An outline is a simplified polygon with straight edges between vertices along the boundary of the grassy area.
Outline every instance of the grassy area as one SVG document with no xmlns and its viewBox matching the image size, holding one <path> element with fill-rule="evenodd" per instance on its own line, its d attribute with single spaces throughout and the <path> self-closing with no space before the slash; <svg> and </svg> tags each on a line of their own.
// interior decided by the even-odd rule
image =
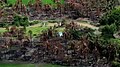
<svg viewBox="0 0 120 67">
<path fill-rule="evenodd" d="M 27 33 L 28 35 L 28 31 L 30 30 L 34 33 L 32 34 L 38 34 L 42 32 L 43 31 L 48 29 L 48 27 L 27 27 Z M 0 28 L 0 33 L 2 33 L 6 31 L 8 31 L 4 28 Z"/>
<path fill-rule="evenodd" d="M 112 67 L 120 67 L 120 63 L 115 61 L 112 62 Z"/>
<path fill-rule="evenodd" d="M 27 29 L 27 33 L 28 35 L 28 31 L 30 30 L 34 33 L 32 34 L 39 34 L 43 32 L 41 31 L 44 31 L 48 29 L 50 27 L 28 27 Z M 55 29 L 59 32 L 63 32 L 65 28 L 57 28 Z"/>
<path fill-rule="evenodd" d="M 117 9 L 120 9 L 120 6 L 116 6 Z"/>
<path fill-rule="evenodd" d="M 10 64 L 10 63 L 9 64 L 5 64 L 5 63 L 0 63 L 0 67 L 61 67 L 61 66 L 58 65 L 52 65 L 52 64 Z M 62 67 L 63 67 L 63 66 Z"/>
<path fill-rule="evenodd" d="M 0 64 L 0 67 L 35 67 L 35 65 L 31 64 Z"/>
<path fill-rule="evenodd" d="M 0 33 L 2 33 L 6 31 L 5 28 L 0 28 Z"/>
<path fill-rule="evenodd" d="M 48 29 L 50 27 L 27 27 L 26 35 L 27 34 L 28 36 L 28 32 L 30 29 L 33 33 L 34 34 L 39 34 L 43 32 L 41 31 L 44 31 Z M 60 32 L 63 32 L 64 30 L 64 28 L 57 28 L 56 30 Z M 0 33 L 2 33 L 6 31 L 5 28 L 0 28 Z"/>
<path fill-rule="evenodd" d="M 63 32 L 65 28 L 63 27 L 61 28 L 60 28 L 55 29 L 59 32 Z"/>
<path fill-rule="evenodd" d="M 53 0 L 42 0 L 42 4 L 54 4 Z M 9 4 L 15 4 L 17 0 L 7 0 Z M 30 0 L 22 0 L 22 3 L 27 5 Z M 64 3 L 64 0 L 61 0 L 61 3 Z M 31 0 L 34 2 L 31 3 L 35 3 L 35 0 Z"/>
<path fill-rule="evenodd" d="M 27 33 L 28 35 L 28 31 L 30 30 L 34 33 L 32 34 L 38 34 L 42 32 L 43 31 L 48 29 L 48 27 L 28 27 L 27 29 Z"/>
<path fill-rule="evenodd" d="M 17 0 L 8 0 L 6 1 L 10 4 L 15 4 Z M 29 1 L 30 0 L 22 0 L 22 3 L 27 5 Z M 36 1 L 32 0 L 33 2 L 31 3 L 34 3 Z"/>
</svg>

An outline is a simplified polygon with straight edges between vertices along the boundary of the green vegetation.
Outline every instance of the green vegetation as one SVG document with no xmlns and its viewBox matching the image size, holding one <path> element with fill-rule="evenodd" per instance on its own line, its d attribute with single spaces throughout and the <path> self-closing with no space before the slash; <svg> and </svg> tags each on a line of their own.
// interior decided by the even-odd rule
<svg viewBox="0 0 120 67">
<path fill-rule="evenodd" d="M 54 0 L 42 0 L 42 4 L 56 4 L 52 1 Z M 64 3 L 64 0 L 61 0 L 61 3 Z"/>
<path fill-rule="evenodd" d="M 53 0 L 42 0 L 42 4 L 54 4 Z M 8 4 L 15 4 L 17 0 L 7 0 L 8 2 Z M 27 5 L 30 0 L 22 0 L 22 3 Z M 32 3 L 35 3 L 35 0 L 32 0 Z M 61 0 L 61 3 L 64 3 L 64 0 Z"/>
<path fill-rule="evenodd" d="M 120 25 L 120 9 L 114 9 L 108 12 L 101 18 L 100 23 L 102 25 L 108 25 L 106 24 L 110 25 L 114 23 L 118 26 Z"/>
<path fill-rule="evenodd" d="M 14 23 L 13 21 L 12 25 L 19 26 L 29 26 L 29 22 L 27 17 L 15 16 L 14 19 Z"/>
<path fill-rule="evenodd" d="M 102 30 L 101 28 L 102 35 L 105 37 L 109 37 L 107 38 L 113 37 L 113 34 L 117 32 L 118 30 L 119 32 L 120 24 L 120 9 L 117 8 L 116 10 L 116 8 L 108 12 L 104 15 L 102 17 L 100 21 L 99 21 L 102 27 L 103 26 Z"/>
<path fill-rule="evenodd" d="M 0 33 L 2 33 L 6 31 L 8 31 L 4 28 L 0 28 Z"/>
<path fill-rule="evenodd" d="M 101 36 L 102 37 L 101 40 L 103 43 L 104 44 L 108 44 L 106 43 L 110 44 L 113 44 L 116 48 L 116 54 L 115 52 L 116 59 L 112 61 L 112 67 L 120 67 L 120 62 L 119 64 L 120 58 L 120 39 L 115 38 L 113 35 L 117 32 L 119 31 L 120 27 L 120 7 L 117 6 L 117 7 L 110 11 L 109 11 L 105 14 L 104 14 L 99 22 L 100 22 L 102 28 L 100 29 L 102 33 Z M 109 45 L 104 45 L 107 46 Z"/>
<path fill-rule="evenodd" d="M 59 28 L 56 28 L 57 31 L 62 32 L 63 32 L 65 28 L 63 27 Z"/>
<path fill-rule="evenodd" d="M 43 32 L 41 31 L 44 31 L 48 29 L 50 27 L 27 27 L 26 29 L 26 33 L 28 36 L 29 32 L 27 31 L 31 30 L 33 33 L 31 34 L 39 34 Z M 2 33 L 6 31 L 8 31 L 4 28 L 0 28 L 0 33 Z M 64 28 L 57 28 L 56 30 L 60 32 L 64 31 Z"/>
<path fill-rule="evenodd" d="M 120 67 L 120 63 L 115 61 L 113 61 L 112 64 L 113 64 L 112 67 Z"/>
<path fill-rule="evenodd" d="M 1 67 L 35 67 L 35 65 L 33 64 L 0 64 Z"/>
<path fill-rule="evenodd" d="M 114 47 L 115 45 L 115 50 L 113 50 L 113 53 L 115 57 L 117 56 L 117 53 L 120 57 L 120 40 L 115 38 L 114 38 L 113 34 L 117 32 L 119 30 L 120 26 L 120 8 L 114 8 L 113 10 L 109 11 L 105 14 L 103 16 L 100 21 L 100 23 L 102 27 L 100 30 L 102 33 L 101 35 L 97 36 L 94 34 L 93 33 L 94 30 L 89 29 L 85 29 L 81 31 L 73 29 L 69 29 L 67 33 L 70 34 L 68 38 L 69 39 L 69 37 L 71 37 L 72 37 L 72 40 L 76 40 L 75 39 L 79 40 L 81 36 L 86 35 L 91 37 L 88 38 L 91 38 L 89 39 L 94 41 L 92 42 L 98 42 L 99 45 L 100 43 L 100 47 L 104 47 L 103 46 L 107 48 L 108 48 L 109 45 L 112 45 Z M 48 29 L 49 27 L 49 26 L 42 27 L 42 24 L 40 23 L 41 26 L 31 26 L 39 23 L 39 21 L 37 21 L 29 22 L 27 17 L 15 16 L 14 18 L 14 22 L 11 24 L 17 26 L 21 28 L 21 26 L 23 26 L 26 33 L 26 35 L 30 35 L 30 36 L 39 34 Z M 3 67 L 36 67 L 36 65 L 40 67 L 60 67 L 60 66 L 49 64 L 0 64 L 0 67 L 2 66 Z M 112 62 L 113 66 L 114 67 L 120 67 L 120 63 L 115 60 L 116 58 L 112 57 L 114 58 L 111 60 L 110 59 L 110 63 L 112 61 L 113 63 Z M 49 4 L 54 5 L 56 4 L 52 1 L 54 0 L 42 0 L 42 4 Z M 15 4 L 16 0 L 8 0 L 9 7 L 10 6 L 12 5 L 10 4 Z M 61 28 L 57 28 L 56 30 L 61 32 L 64 31 L 65 28 L 63 27 Z M 22 0 L 22 3 L 26 5 L 28 4 L 29 0 Z M 3 32 L 8 31 L 6 29 L 2 28 L 1 27 L 0 32 Z M 5 24 L 1 25 L 4 27 L 8 27 L 9 26 Z M 112 4 L 111 2 L 110 6 L 108 3 L 108 7 L 109 7 L 113 8 L 111 4 Z M 51 23 L 56 23 L 56 21 L 51 21 Z M 64 0 L 61 0 L 61 3 L 64 3 Z M 34 1 L 31 3 L 35 3 L 35 0 L 31 0 Z M 120 58 L 117 57 L 118 60 L 119 59 L 120 61 Z M 43 25 L 44 26 L 44 22 Z"/>
<path fill-rule="evenodd" d="M 6 64 L 2 63 L 4 64 L 0 64 L 0 67 L 37 67 L 35 66 L 40 67 L 61 67 L 61 66 L 49 64 L 8 64 L 10 63 Z"/>
<path fill-rule="evenodd" d="M 31 21 L 33 22 L 29 22 L 29 24 L 30 26 L 40 23 L 40 21 Z"/>
<path fill-rule="evenodd" d="M 26 27 L 30 25 L 30 24 L 33 25 L 38 23 L 39 22 L 35 23 L 37 22 L 35 21 L 31 23 L 29 22 L 27 17 L 25 16 L 20 16 L 16 15 L 15 17 L 14 15 L 14 22 L 10 23 L 11 24 L 5 23 L 5 22 L 0 24 L 0 27 L 13 26 L 18 26 L 16 27 L 22 26 L 26 26 Z"/>
<path fill-rule="evenodd" d="M 48 29 L 48 27 L 28 27 L 26 28 L 27 32 L 26 32 L 28 35 L 28 31 L 30 30 L 34 33 L 32 34 L 38 34 L 42 32 L 43 31 Z M 6 31 L 8 31 L 4 28 L 0 28 L 0 33 L 2 33 Z"/>
<path fill-rule="evenodd" d="M 114 24 L 110 24 L 112 25 L 106 25 L 101 29 L 102 35 L 103 36 L 107 38 L 113 38 L 114 37 L 113 34 L 116 33 L 117 29 L 117 26 Z"/>
<path fill-rule="evenodd" d="M 27 33 L 28 35 L 28 31 L 30 30 L 34 33 L 31 34 L 39 34 L 43 32 L 41 31 L 44 31 L 48 29 L 48 27 L 27 27 Z"/>
<path fill-rule="evenodd" d="M 15 4 L 17 0 L 7 0 L 8 4 Z M 22 0 L 22 3 L 27 5 L 29 1 L 30 0 Z M 32 4 L 33 3 L 36 1 L 32 0 Z"/>
</svg>

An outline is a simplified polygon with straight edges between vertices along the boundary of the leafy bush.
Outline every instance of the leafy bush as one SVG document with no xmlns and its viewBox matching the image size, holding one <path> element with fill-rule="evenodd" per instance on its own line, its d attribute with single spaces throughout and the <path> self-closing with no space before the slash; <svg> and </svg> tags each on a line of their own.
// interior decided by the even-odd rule
<svg viewBox="0 0 120 67">
<path fill-rule="evenodd" d="M 15 16 L 14 17 L 14 23 L 13 21 L 12 25 L 21 26 L 29 26 L 29 22 L 27 17 Z"/>
<path fill-rule="evenodd" d="M 112 25 L 105 25 L 102 29 L 101 28 L 102 36 L 109 38 L 114 37 L 113 35 L 117 30 L 117 26 L 114 24 L 110 24 Z"/>
<path fill-rule="evenodd" d="M 120 67 L 120 63 L 115 61 L 112 62 L 112 67 Z"/>
<path fill-rule="evenodd" d="M 30 26 L 33 25 L 40 23 L 38 22 L 40 21 L 32 21 L 34 22 L 30 22 Z"/>
<path fill-rule="evenodd" d="M 55 20 L 53 21 L 47 21 L 50 23 L 57 23 L 59 22 Z"/>
<path fill-rule="evenodd" d="M 76 30 L 71 30 L 73 29 L 69 30 L 69 33 L 72 35 L 73 39 L 79 39 L 80 37 L 80 31 Z"/>
<path fill-rule="evenodd" d="M 118 26 L 120 25 L 120 9 L 114 9 L 108 12 L 104 15 L 102 17 L 100 21 L 99 21 L 101 25 L 110 25 L 114 23 Z"/>
</svg>

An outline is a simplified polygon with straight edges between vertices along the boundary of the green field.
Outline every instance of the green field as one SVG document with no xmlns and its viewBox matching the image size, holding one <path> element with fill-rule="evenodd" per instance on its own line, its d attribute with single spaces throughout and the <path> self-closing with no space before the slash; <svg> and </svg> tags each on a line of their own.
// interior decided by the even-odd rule
<svg viewBox="0 0 120 67">
<path fill-rule="evenodd" d="M 54 4 L 53 0 L 42 0 L 42 4 Z M 17 0 L 7 0 L 8 4 L 15 4 Z M 22 3 L 27 5 L 30 0 L 22 0 Z M 64 3 L 64 0 L 61 0 L 61 3 Z M 34 2 L 31 3 L 35 3 L 35 0 L 31 0 Z"/>
<path fill-rule="evenodd" d="M 30 29 L 33 33 L 34 34 L 39 34 L 43 32 L 41 31 L 44 31 L 48 29 L 50 27 L 27 27 L 27 31 L 26 33 L 28 36 L 29 33 L 28 32 Z M 4 28 L 0 28 L 0 33 L 2 33 L 6 31 L 8 31 Z M 57 28 L 56 30 L 60 32 L 63 32 L 64 30 L 64 28 Z"/>
<path fill-rule="evenodd" d="M 27 32 L 26 32 L 28 35 L 28 31 L 30 30 L 34 33 L 32 34 L 38 34 L 42 32 L 43 31 L 48 29 L 48 27 L 27 27 Z M 6 31 L 8 31 L 4 28 L 0 28 L 0 33 L 2 33 Z"/>
<path fill-rule="evenodd" d="M 6 29 L 4 28 L 0 28 L 0 33 L 2 33 L 6 31 Z"/>
<path fill-rule="evenodd" d="M 5 63 L 0 63 L 0 67 L 61 67 L 61 66 L 58 65 L 52 65 L 52 64 L 10 64 L 10 63 L 6 64 Z M 62 67 L 63 67 L 63 66 Z"/>
<path fill-rule="evenodd" d="M 41 31 L 44 31 L 48 29 L 48 27 L 27 27 L 27 33 L 28 35 L 28 31 L 30 30 L 34 33 L 32 34 L 39 34 L 43 32 Z"/>
</svg>

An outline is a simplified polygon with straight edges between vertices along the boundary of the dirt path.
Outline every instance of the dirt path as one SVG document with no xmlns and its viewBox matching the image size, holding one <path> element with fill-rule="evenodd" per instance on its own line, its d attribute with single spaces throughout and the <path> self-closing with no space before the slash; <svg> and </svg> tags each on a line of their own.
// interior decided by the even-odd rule
<svg viewBox="0 0 120 67">
<path fill-rule="evenodd" d="M 75 20 L 67 20 L 67 23 L 71 23 L 69 22 L 73 21 L 79 25 L 84 27 L 88 27 L 94 29 L 99 29 L 99 27 L 97 27 L 93 25 L 92 25 L 89 23 L 83 22 L 79 22 Z"/>
<path fill-rule="evenodd" d="M 53 26 L 58 24 L 56 23 L 47 23 L 47 24 L 48 27 Z M 41 23 L 36 24 L 28 27 L 37 27 L 41 26 Z"/>
<path fill-rule="evenodd" d="M 75 21 L 75 22 L 81 26 L 86 27 L 92 28 L 93 29 L 97 29 L 98 31 L 99 27 L 97 27 L 88 23 L 86 23 Z M 57 25 L 57 23 L 47 23 L 46 27 L 47 26 L 49 27 L 52 26 Z M 41 23 L 40 23 L 33 25 L 26 28 L 33 27 L 40 27 L 41 25 Z M 0 32 L 4 32 L 5 30 L 5 28 L 0 28 Z M 72 20 L 67 20 L 67 23 L 70 23 L 71 21 Z"/>
<path fill-rule="evenodd" d="M 75 22 L 81 26 L 88 27 L 94 29 L 98 29 L 100 28 L 87 23 L 85 23 Z"/>
</svg>

